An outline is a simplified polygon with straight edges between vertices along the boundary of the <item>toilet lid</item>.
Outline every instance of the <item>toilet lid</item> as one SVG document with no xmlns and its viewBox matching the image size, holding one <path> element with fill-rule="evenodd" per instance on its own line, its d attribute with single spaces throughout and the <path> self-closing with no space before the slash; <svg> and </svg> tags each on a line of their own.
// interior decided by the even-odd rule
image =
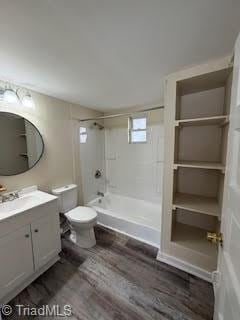
<svg viewBox="0 0 240 320">
<path fill-rule="evenodd" d="M 69 220 L 71 220 L 75 222 L 88 222 L 96 218 L 97 216 L 97 214 L 95 210 L 89 207 L 79 206 L 69 211 L 66 215 Z"/>
</svg>

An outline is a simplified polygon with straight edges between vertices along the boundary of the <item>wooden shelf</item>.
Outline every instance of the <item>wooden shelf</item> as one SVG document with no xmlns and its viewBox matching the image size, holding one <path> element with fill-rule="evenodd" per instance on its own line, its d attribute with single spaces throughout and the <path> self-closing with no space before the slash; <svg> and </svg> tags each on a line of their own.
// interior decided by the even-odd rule
<svg viewBox="0 0 240 320">
<path fill-rule="evenodd" d="M 173 207 L 174 211 L 177 208 L 188 210 L 195 212 L 204 214 L 218 217 L 219 215 L 220 217 L 220 207 L 216 198 L 207 197 L 201 196 L 182 193 L 176 193 L 173 203 Z"/>
<path fill-rule="evenodd" d="M 174 163 L 174 169 L 178 169 L 178 167 L 182 167 L 197 168 L 205 169 L 220 170 L 224 173 L 225 171 L 225 167 L 223 164 L 215 162 L 210 162 L 188 161 L 179 161 L 176 163 Z"/>
<path fill-rule="evenodd" d="M 229 116 L 225 115 L 221 115 L 223 116 L 218 116 L 199 118 L 189 119 L 179 120 L 175 121 L 175 126 L 185 127 L 186 126 L 200 126 L 213 125 L 217 125 L 222 126 L 227 124 L 228 122 L 229 124 Z"/>
<path fill-rule="evenodd" d="M 215 259 L 217 259 L 217 246 L 206 240 L 207 230 L 202 229 L 197 227 L 184 224 L 176 222 L 173 226 L 172 235 L 172 242 L 174 242 L 184 247 L 210 257 L 214 260 Z"/>
</svg>

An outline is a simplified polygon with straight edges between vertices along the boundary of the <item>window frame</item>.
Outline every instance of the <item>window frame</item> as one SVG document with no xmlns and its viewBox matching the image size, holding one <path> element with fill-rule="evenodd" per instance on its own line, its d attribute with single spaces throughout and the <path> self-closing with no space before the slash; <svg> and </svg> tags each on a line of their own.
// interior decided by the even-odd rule
<svg viewBox="0 0 240 320">
<path fill-rule="evenodd" d="M 131 116 L 128 118 L 128 143 L 131 144 L 146 144 L 148 140 L 148 136 L 147 123 L 148 123 L 147 119 L 147 115 L 143 114 L 139 115 Z M 146 140 L 144 141 L 132 141 L 132 132 L 139 132 L 141 131 L 145 131 L 146 133 Z M 144 129 L 133 129 L 133 120 L 138 119 L 143 119 L 145 118 L 146 120 L 146 128 Z"/>
<path fill-rule="evenodd" d="M 80 126 L 79 129 L 79 136 L 80 144 L 86 144 L 87 142 L 88 137 L 87 128 L 87 127 Z M 86 136 L 86 138 L 85 142 L 82 142 L 81 139 L 82 136 Z M 81 128 L 85 128 L 86 130 L 85 132 L 80 132 L 81 130 Z"/>
</svg>

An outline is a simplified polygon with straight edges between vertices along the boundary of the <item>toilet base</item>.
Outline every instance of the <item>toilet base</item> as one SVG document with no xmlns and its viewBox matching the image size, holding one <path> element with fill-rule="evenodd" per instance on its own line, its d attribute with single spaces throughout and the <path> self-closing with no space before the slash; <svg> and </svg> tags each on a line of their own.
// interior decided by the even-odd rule
<svg viewBox="0 0 240 320">
<path fill-rule="evenodd" d="M 75 232 L 77 231 L 71 230 L 70 239 L 71 241 L 77 245 L 82 248 L 91 248 L 95 246 L 96 244 L 96 240 L 94 230 L 95 229 L 91 228 L 87 230 L 81 230 L 80 233 Z"/>
</svg>

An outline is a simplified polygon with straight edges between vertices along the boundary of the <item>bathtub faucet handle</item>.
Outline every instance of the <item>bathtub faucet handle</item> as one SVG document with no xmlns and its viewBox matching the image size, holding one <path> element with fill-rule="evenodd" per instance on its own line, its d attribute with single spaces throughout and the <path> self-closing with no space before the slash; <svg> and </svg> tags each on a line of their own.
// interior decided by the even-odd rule
<svg viewBox="0 0 240 320">
<path fill-rule="evenodd" d="M 98 196 L 104 197 L 104 193 L 103 193 L 99 191 L 97 193 Z"/>
<path fill-rule="evenodd" d="M 96 179 L 98 179 L 102 177 L 102 174 L 100 170 L 99 169 L 97 170 L 96 171 L 94 175 Z"/>
</svg>

